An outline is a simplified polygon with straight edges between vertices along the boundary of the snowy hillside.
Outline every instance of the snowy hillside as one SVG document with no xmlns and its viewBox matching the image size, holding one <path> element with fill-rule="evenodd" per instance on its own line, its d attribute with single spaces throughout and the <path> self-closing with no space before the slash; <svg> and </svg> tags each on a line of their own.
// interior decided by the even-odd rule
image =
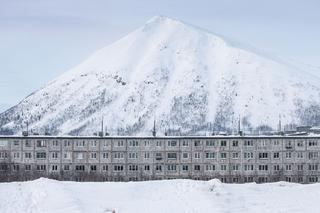
<svg viewBox="0 0 320 213">
<path fill-rule="evenodd" d="M 193 134 L 212 130 L 230 130 L 237 129 L 237 118 L 241 115 L 243 125 L 248 129 L 266 125 L 276 129 L 281 114 L 282 124 L 301 124 L 320 125 L 320 80 L 316 77 L 306 73 L 290 65 L 237 46 L 220 37 L 173 19 L 158 16 L 151 19 L 143 26 L 113 44 L 98 51 L 85 61 L 27 97 L 19 104 L 0 115 L 0 133 L 20 133 L 28 120 L 30 128 L 42 132 L 47 131 L 53 134 L 70 134 L 91 135 L 99 130 L 102 116 L 111 134 L 150 135 L 154 118 L 157 120 L 157 128 L 161 134 L 169 129 L 179 129 L 186 134 Z"/>
<path fill-rule="evenodd" d="M 249 184 L 221 184 L 218 180 L 204 181 L 180 180 L 160 181 L 117 183 L 112 182 L 98 183 L 61 182 L 45 179 L 28 182 L 0 183 L 0 211 L 3 213 L 70 213 L 107 213 L 114 210 L 118 213 L 163 213 L 167 212 L 182 213 L 205 213 L 209 212 L 220 213 L 230 212 L 235 213 L 262 213 L 266 212 L 297 213 L 305 212 L 312 213 L 318 213 L 320 208 L 320 184 L 303 185 L 286 183 L 282 182 L 257 185 L 253 183 Z"/>
</svg>

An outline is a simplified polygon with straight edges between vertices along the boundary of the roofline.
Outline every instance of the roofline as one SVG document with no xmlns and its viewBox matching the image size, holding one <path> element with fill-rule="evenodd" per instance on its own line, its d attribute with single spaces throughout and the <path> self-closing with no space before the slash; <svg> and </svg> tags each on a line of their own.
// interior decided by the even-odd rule
<svg viewBox="0 0 320 213">
<path fill-rule="evenodd" d="M 157 137 L 149 136 L 102 136 L 104 137 L 98 136 L 68 136 L 70 135 L 64 136 L 56 136 L 34 135 L 27 136 L 15 135 L 0 135 L 0 139 L 172 139 L 170 138 L 177 139 L 300 139 L 309 138 L 320 139 L 320 135 L 290 135 L 292 136 L 287 135 L 283 136 L 279 135 L 258 135 L 260 136 L 248 135 L 243 136 L 235 135 L 231 135 L 225 136 L 221 135 L 207 136 L 155 136 Z"/>
</svg>

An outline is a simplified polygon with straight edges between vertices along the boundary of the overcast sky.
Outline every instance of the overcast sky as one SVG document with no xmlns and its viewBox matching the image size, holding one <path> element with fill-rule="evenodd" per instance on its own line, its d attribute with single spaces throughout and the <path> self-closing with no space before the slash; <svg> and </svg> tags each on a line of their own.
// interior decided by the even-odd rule
<svg viewBox="0 0 320 213">
<path fill-rule="evenodd" d="M 0 111 L 17 103 L 32 92 L 85 59 L 96 50 L 101 48 L 120 38 L 141 25 L 155 15 L 163 15 L 175 18 L 226 36 L 281 57 L 320 67 L 320 0 L 314 0 L 5 0 L 0 0 Z"/>
</svg>

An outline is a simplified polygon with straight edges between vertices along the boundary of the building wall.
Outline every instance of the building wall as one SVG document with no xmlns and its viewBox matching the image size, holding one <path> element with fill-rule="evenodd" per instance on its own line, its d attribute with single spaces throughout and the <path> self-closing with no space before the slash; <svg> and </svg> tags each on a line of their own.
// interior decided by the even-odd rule
<svg viewBox="0 0 320 213">
<path fill-rule="evenodd" d="M 158 137 L 160 138 L 124 137 L 97 138 L 82 137 L 0 137 L 0 180 L 5 181 L 34 179 L 40 177 L 47 177 L 62 180 L 89 181 L 134 181 L 183 178 L 205 180 L 217 178 L 224 182 L 236 183 L 249 182 L 262 182 L 285 181 L 305 183 L 311 183 L 320 181 L 320 137 L 274 137 L 269 137 Z"/>
</svg>

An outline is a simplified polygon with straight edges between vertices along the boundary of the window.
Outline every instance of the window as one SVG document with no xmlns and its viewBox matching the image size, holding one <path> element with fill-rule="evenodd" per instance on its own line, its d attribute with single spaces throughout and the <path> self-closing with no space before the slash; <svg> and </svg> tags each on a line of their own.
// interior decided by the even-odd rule
<svg viewBox="0 0 320 213">
<path fill-rule="evenodd" d="M 227 157 L 227 153 L 222 152 L 221 154 L 220 152 L 220 158 L 222 159 L 226 159 Z"/>
<path fill-rule="evenodd" d="M 4 159 L 8 158 L 8 153 L 6 152 L 0 152 L 0 159 Z"/>
<path fill-rule="evenodd" d="M 292 169 L 292 165 L 288 164 L 290 165 L 287 164 L 285 168 L 286 168 L 286 171 L 291 171 Z"/>
<path fill-rule="evenodd" d="M 293 148 L 292 142 L 290 141 L 286 141 L 285 148 L 289 149 Z"/>
<path fill-rule="evenodd" d="M 245 140 L 244 142 L 244 146 L 253 146 L 253 141 L 251 140 Z"/>
<path fill-rule="evenodd" d="M 144 146 L 150 146 L 150 141 L 144 141 Z"/>
<path fill-rule="evenodd" d="M 130 152 L 128 156 L 129 159 L 137 159 L 138 157 L 138 153 L 134 152 Z"/>
<path fill-rule="evenodd" d="M 108 169 L 108 165 L 103 165 L 102 168 L 103 171 L 107 171 Z"/>
<path fill-rule="evenodd" d="M 108 157 L 108 153 L 107 152 L 103 152 L 102 155 L 103 159 L 107 159 Z"/>
<path fill-rule="evenodd" d="M 232 170 L 234 171 L 238 171 L 240 166 L 238 164 L 234 164 L 233 166 L 232 164 Z"/>
<path fill-rule="evenodd" d="M 85 141 L 77 141 L 76 144 L 77 147 L 84 147 L 85 145 Z"/>
<path fill-rule="evenodd" d="M 238 147 L 239 144 L 238 141 L 232 141 L 232 146 L 234 147 Z"/>
<path fill-rule="evenodd" d="M 221 147 L 226 147 L 227 145 L 227 141 L 221 141 L 220 144 Z"/>
<path fill-rule="evenodd" d="M 207 141 L 206 142 L 206 146 L 211 146 L 209 147 L 215 146 L 215 141 L 211 140 Z"/>
<path fill-rule="evenodd" d="M 91 165 L 90 167 L 90 171 L 97 171 L 97 166 L 95 165 Z"/>
<path fill-rule="evenodd" d="M 81 159 L 79 160 L 84 159 L 84 153 L 80 152 L 81 153 L 77 153 L 77 159 Z"/>
<path fill-rule="evenodd" d="M 292 182 L 292 178 L 291 177 L 287 177 L 285 178 L 286 182 Z"/>
<path fill-rule="evenodd" d="M 280 144 L 281 143 L 277 140 L 276 140 L 274 141 L 273 142 L 274 146 L 279 146 Z"/>
<path fill-rule="evenodd" d="M 222 171 L 226 171 L 227 169 L 227 165 L 220 165 L 220 170 Z"/>
<path fill-rule="evenodd" d="M 167 153 L 167 158 L 170 159 L 177 159 L 177 153 Z"/>
<path fill-rule="evenodd" d="M 106 147 L 109 145 L 108 141 L 103 141 L 103 146 Z"/>
<path fill-rule="evenodd" d="M 309 141 L 309 146 L 317 146 L 317 141 Z"/>
<path fill-rule="evenodd" d="M 206 155 L 206 159 L 211 159 L 215 158 L 215 153 L 213 152 L 207 152 Z"/>
<path fill-rule="evenodd" d="M 189 146 L 189 142 L 185 140 L 182 141 L 182 146 L 187 147 Z"/>
<path fill-rule="evenodd" d="M 209 171 L 214 171 L 216 169 L 215 166 L 216 165 L 208 164 L 206 166 L 206 170 Z"/>
<path fill-rule="evenodd" d="M 268 169 L 268 165 L 259 165 L 259 167 L 258 167 L 260 171 L 267 171 Z"/>
<path fill-rule="evenodd" d="M 253 171 L 254 169 L 254 165 L 250 164 L 249 165 L 247 164 L 244 165 L 244 170 L 247 171 Z"/>
<path fill-rule="evenodd" d="M 13 155 L 14 160 L 15 159 L 19 159 L 20 157 L 20 153 L 18 152 L 14 152 Z"/>
<path fill-rule="evenodd" d="M 267 145 L 267 141 L 263 140 L 261 142 L 260 140 L 260 145 L 261 147 L 265 147 Z"/>
<path fill-rule="evenodd" d="M 90 156 L 91 159 L 96 159 L 97 157 L 97 153 L 96 152 L 92 152 Z"/>
<path fill-rule="evenodd" d="M 145 152 L 144 155 L 144 159 L 149 159 L 150 157 L 150 152 Z"/>
<path fill-rule="evenodd" d="M 279 152 L 275 152 L 273 158 L 275 159 L 279 159 L 280 157 L 280 153 Z"/>
<path fill-rule="evenodd" d="M 303 157 L 303 152 L 297 152 L 297 158 L 298 158 L 302 159 Z"/>
<path fill-rule="evenodd" d="M 182 165 L 182 170 L 184 171 L 188 171 L 188 167 L 189 169 L 188 165 Z"/>
<path fill-rule="evenodd" d="M 30 171 L 31 169 L 31 165 L 27 164 L 26 166 L 25 164 L 25 169 L 26 171 Z"/>
<path fill-rule="evenodd" d="M 254 155 L 253 152 L 245 152 L 244 154 L 244 158 L 247 159 L 252 159 Z"/>
<path fill-rule="evenodd" d="M 233 160 L 234 159 L 238 159 L 239 157 L 239 153 L 237 152 L 233 152 L 232 155 Z"/>
<path fill-rule="evenodd" d="M 138 141 L 132 140 L 130 142 L 129 140 L 129 145 L 130 147 L 134 147 L 138 146 Z"/>
<path fill-rule="evenodd" d="M 318 177 L 314 176 L 310 176 L 312 177 L 309 177 L 309 181 L 310 183 L 314 183 L 318 182 Z"/>
<path fill-rule="evenodd" d="M 13 142 L 14 146 L 19 146 L 20 142 L 19 144 L 19 141 L 16 140 Z"/>
<path fill-rule="evenodd" d="M 162 153 L 156 153 L 155 158 L 156 156 L 156 160 L 162 160 Z"/>
<path fill-rule="evenodd" d="M 121 147 L 125 146 L 124 145 L 124 142 L 122 141 L 117 141 L 116 146 Z"/>
<path fill-rule="evenodd" d="M 161 147 L 162 145 L 161 141 L 157 141 L 156 144 L 157 147 Z"/>
<path fill-rule="evenodd" d="M 318 152 L 309 152 L 309 159 L 314 159 L 318 158 Z"/>
<path fill-rule="evenodd" d="M 197 147 L 201 146 L 201 141 L 197 141 L 199 140 L 195 141 L 194 142 L 194 146 Z"/>
<path fill-rule="evenodd" d="M 76 171 L 85 171 L 85 166 L 83 165 L 76 165 L 75 168 Z"/>
<path fill-rule="evenodd" d="M 303 141 L 298 141 L 297 144 L 298 147 L 303 147 Z"/>
<path fill-rule="evenodd" d="M 7 146 L 8 142 L 5 140 L 0 140 L 0 146 Z"/>
<path fill-rule="evenodd" d="M 124 154 L 120 152 L 116 152 L 118 153 L 114 153 L 114 158 L 117 159 L 123 159 L 124 158 Z"/>
<path fill-rule="evenodd" d="M 97 145 L 97 141 L 91 141 L 91 147 L 96 147 Z"/>
<path fill-rule="evenodd" d="M 280 165 L 274 165 L 274 171 L 280 171 Z"/>
<path fill-rule="evenodd" d="M 299 164 L 297 165 L 298 171 L 303 171 L 303 165 L 302 164 Z"/>
<path fill-rule="evenodd" d="M 174 147 L 177 146 L 177 141 L 168 141 L 168 146 Z"/>
<path fill-rule="evenodd" d="M 52 165 L 51 168 L 52 171 L 57 171 L 58 170 L 58 166 L 56 165 Z"/>
<path fill-rule="evenodd" d="M 64 158 L 65 159 L 71 159 L 71 152 L 66 152 L 63 154 Z"/>
<path fill-rule="evenodd" d="M 194 154 L 194 158 L 196 159 L 200 159 L 201 157 L 201 153 L 197 152 L 195 153 Z"/>
<path fill-rule="evenodd" d="M 145 165 L 144 168 L 145 171 L 149 171 L 150 169 L 150 165 Z"/>
<path fill-rule="evenodd" d="M 162 171 L 162 166 L 160 165 L 156 165 L 156 171 Z"/>
<path fill-rule="evenodd" d="M 46 165 L 37 165 L 37 170 L 40 171 L 45 171 L 46 169 Z"/>
<path fill-rule="evenodd" d="M 268 157 L 268 153 L 259 153 L 259 159 L 267 159 Z"/>
<path fill-rule="evenodd" d="M 309 171 L 318 171 L 318 164 L 309 164 L 308 167 Z"/>
<path fill-rule="evenodd" d="M 52 141 L 52 146 L 57 147 L 55 146 L 59 146 L 59 142 L 57 140 L 53 140 L 55 141 Z"/>
<path fill-rule="evenodd" d="M 138 165 L 129 165 L 129 171 L 138 171 Z"/>
<path fill-rule="evenodd" d="M 15 171 L 19 171 L 20 169 L 19 165 L 13 165 L 13 170 Z"/>
<path fill-rule="evenodd" d="M 71 141 L 69 141 L 65 140 L 64 142 L 64 146 L 67 147 L 71 146 Z"/>
<path fill-rule="evenodd" d="M 188 153 L 182 153 L 183 160 L 184 159 L 188 159 L 189 155 Z"/>
<path fill-rule="evenodd" d="M 52 159 L 57 159 L 58 157 L 58 153 L 56 152 L 52 152 L 51 155 Z"/>
<path fill-rule="evenodd" d="M 31 141 L 30 140 L 26 140 L 25 143 L 25 147 L 31 147 Z"/>
<path fill-rule="evenodd" d="M 170 164 L 167 166 L 167 170 L 170 171 L 176 171 L 176 165 L 174 164 Z"/>
<path fill-rule="evenodd" d="M 44 152 L 37 152 L 36 154 L 36 158 L 39 159 L 46 159 L 46 153 Z"/>
<path fill-rule="evenodd" d="M 200 165 L 194 165 L 194 170 L 196 171 L 200 171 L 200 167 L 201 169 Z"/>
<path fill-rule="evenodd" d="M 286 158 L 289 159 L 292 157 L 292 153 L 290 152 L 286 152 Z"/>
<path fill-rule="evenodd" d="M 42 140 L 38 140 L 36 141 L 37 147 L 45 147 L 46 145 L 46 141 Z"/>
<path fill-rule="evenodd" d="M 68 165 L 64 165 L 63 169 L 66 171 L 69 171 L 70 170 L 70 166 Z"/>
</svg>

